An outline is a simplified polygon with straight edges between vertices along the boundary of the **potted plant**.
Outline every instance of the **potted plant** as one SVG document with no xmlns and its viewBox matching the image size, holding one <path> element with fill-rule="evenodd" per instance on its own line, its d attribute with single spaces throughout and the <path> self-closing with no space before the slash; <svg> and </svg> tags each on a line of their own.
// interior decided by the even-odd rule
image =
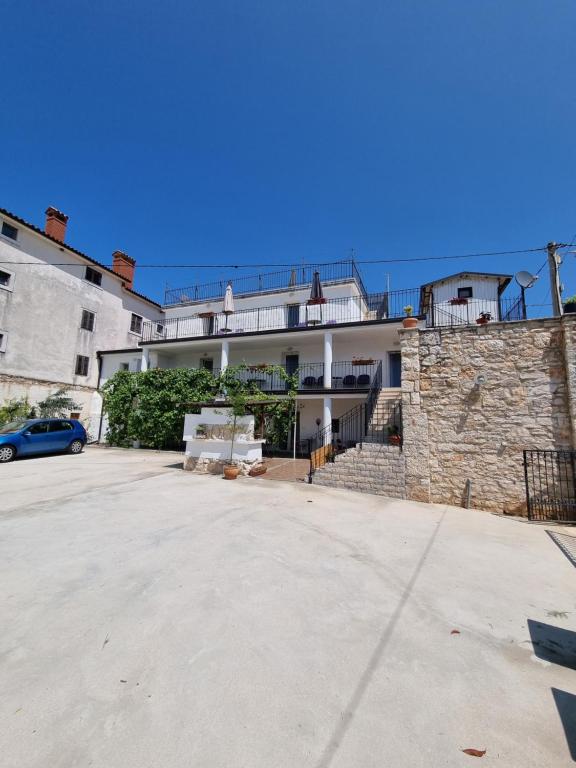
<svg viewBox="0 0 576 768">
<path fill-rule="evenodd" d="M 563 310 L 565 314 L 572 313 L 576 313 L 576 294 L 566 299 L 563 304 Z"/>
<path fill-rule="evenodd" d="M 228 480 L 237 479 L 240 469 L 237 463 L 233 460 L 234 445 L 238 430 L 238 418 L 246 414 L 249 400 L 254 396 L 248 392 L 242 389 L 227 392 L 227 404 L 230 409 L 228 428 L 230 439 L 230 457 L 228 461 L 224 466 L 224 478 Z"/>
<path fill-rule="evenodd" d="M 467 298 L 459 297 L 454 297 L 449 300 L 450 305 L 466 305 L 468 304 L 468 300 Z"/>
<path fill-rule="evenodd" d="M 486 324 L 493 319 L 491 313 L 489 312 L 481 312 L 479 317 L 476 319 L 476 323 L 480 325 L 482 325 Z"/>
<path fill-rule="evenodd" d="M 399 430 L 398 426 L 394 425 L 388 427 L 388 440 L 389 444 L 394 445 L 401 445 L 401 435 L 399 434 Z"/>
<path fill-rule="evenodd" d="M 417 327 L 418 322 L 417 318 L 412 317 L 413 309 L 412 305 L 408 305 L 403 308 L 403 310 L 406 316 L 403 320 L 403 327 L 408 329 L 412 329 Z"/>
</svg>

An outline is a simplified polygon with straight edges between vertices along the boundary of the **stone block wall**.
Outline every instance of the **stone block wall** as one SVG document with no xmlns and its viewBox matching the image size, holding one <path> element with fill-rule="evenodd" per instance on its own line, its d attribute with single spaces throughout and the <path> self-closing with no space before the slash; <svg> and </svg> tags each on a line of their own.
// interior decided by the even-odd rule
<svg viewBox="0 0 576 768">
<path fill-rule="evenodd" d="M 403 424 L 407 499 L 464 505 L 467 479 L 471 481 L 471 506 L 495 511 L 522 514 L 526 509 L 522 450 L 527 449 L 560 449 L 573 447 L 576 410 L 576 315 L 567 317 L 440 329 L 401 331 Z M 475 380 L 480 373 L 486 380 L 480 385 Z"/>
</svg>

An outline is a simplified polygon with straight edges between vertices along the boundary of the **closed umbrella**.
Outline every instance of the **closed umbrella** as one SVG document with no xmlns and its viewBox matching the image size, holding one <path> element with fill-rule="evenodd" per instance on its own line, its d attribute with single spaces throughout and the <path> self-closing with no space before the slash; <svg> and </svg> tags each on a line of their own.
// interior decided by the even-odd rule
<svg viewBox="0 0 576 768">
<path fill-rule="evenodd" d="M 224 298 L 223 311 L 226 316 L 226 324 L 225 331 L 229 330 L 228 327 L 228 316 L 235 312 L 233 295 L 232 286 L 230 282 L 229 282 L 226 289 Z"/>
<path fill-rule="evenodd" d="M 322 286 L 320 280 L 320 275 L 318 271 L 315 271 L 313 277 L 310 298 L 307 303 L 310 305 L 321 304 L 326 303 L 326 299 L 323 297 L 323 293 Z"/>
</svg>

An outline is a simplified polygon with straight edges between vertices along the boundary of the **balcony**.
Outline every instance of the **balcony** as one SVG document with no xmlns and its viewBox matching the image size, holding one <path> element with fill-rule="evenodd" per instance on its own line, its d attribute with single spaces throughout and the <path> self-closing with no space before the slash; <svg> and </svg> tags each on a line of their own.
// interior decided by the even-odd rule
<svg viewBox="0 0 576 768">
<path fill-rule="evenodd" d="M 184 317 L 167 319 L 158 323 L 144 322 L 142 341 L 147 342 L 197 338 L 213 336 L 224 337 L 229 334 L 255 333 L 276 330 L 296 330 L 308 328 L 336 326 L 340 324 L 392 319 L 400 319 L 404 316 L 403 307 L 409 304 L 418 308 L 420 297 L 420 289 L 368 294 L 351 297 L 328 299 L 323 304 L 311 305 L 304 303 L 270 306 L 241 310 L 227 316 L 222 313 L 210 312 L 197 313 Z"/>
<path fill-rule="evenodd" d="M 351 394 L 357 391 L 361 394 L 368 392 L 375 380 L 381 373 L 381 361 L 353 361 L 332 362 L 332 385 L 328 390 Z M 238 371 L 236 376 L 243 382 L 253 382 L 262 392 L 280 394 L 287 391 L 287 383 L 278 372 L 267 372 L 264 366 L 258 365 L 248 365 L 245 369 Z M 301 364 L 297 369 L 298 381 L 298 394 L 326 392 L 324 377 L 324 363 L 318 362 Z M 220 369 L 216 369 L 212 372 L 217 377 L 220 373 Z"/>
<path fill-rule="evenodd" d="M 460 299 L 456 298 L 442 302 L 431 303 L 426 312 L 426 327 L 451 327 L 465 325 L 483 324 L 500 321 L 505 322 L 526 319 L 526 308 L 522 296 L 517 297 L 503 297 L 492 299 Z"/>
<path fill-rule="evenodd" d="M 228 283 L 230 283 L 236 296 L 251 294 L 260 294 L 307 287 L 311 285 L 314 272 L 319 272 L 322 285 L 328 285 L 351 280 L 355 281 L 362 294 L 367 295 L 362 279 L 353 260 L 339 262 L 315 265 L 306 265 L 288 270 L 260 274 L 229 280 L 224 280 L 190 286 L 184 288 L 168 289 L 165 293 L 165 306 L 174 306 L 196 302 L 223 299 Z"/>
</svg>

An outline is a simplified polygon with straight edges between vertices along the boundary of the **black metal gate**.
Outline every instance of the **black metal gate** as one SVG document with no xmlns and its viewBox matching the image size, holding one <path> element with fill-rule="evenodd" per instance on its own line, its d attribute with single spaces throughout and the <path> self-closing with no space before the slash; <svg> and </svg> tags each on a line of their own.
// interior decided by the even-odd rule
<svg viewBox="0 0 576 768">
<path fill-rule="evenodd" d="M 524 463 L 528 519 L 536 521 L 545 521 L 576 522 L 576 451 L 570 450 L 524 450 Z"/>
</svg>

